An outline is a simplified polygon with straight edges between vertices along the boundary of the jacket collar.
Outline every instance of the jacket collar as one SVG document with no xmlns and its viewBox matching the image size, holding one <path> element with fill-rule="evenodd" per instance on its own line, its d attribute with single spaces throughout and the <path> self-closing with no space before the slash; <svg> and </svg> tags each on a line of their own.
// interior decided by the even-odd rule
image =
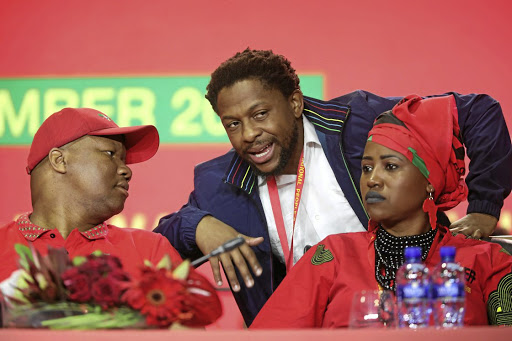
<svg viewBox="0 0 512 341">
<path fill-rule="evenodd" d="M 31 212 L 27 212 L 19 216 L 16 222 L 19 232 L 28 240 L 33 242 L 43 234 L 46 232 L 51 231 L 51 229 L 41 227 L 32 223 L 29 218 Z M 80 232 L 84 237 L 90 240 L 94 240 L 102 238 L 106 238 L 108 234 L 108 225 L 104 222 L 86 231 Z"/>
<path fill-rule="evenodd" d="M 350 111 L 350 107 L 348 105 L 334 101 L 324 101 L 304 96 L 304 108 L 303 113 L 308 120 L 315 126 L 316 131 L 328 135 L 338 135 L 340 134 Z M 257 187 L 257 177 L 250 164 L 235 153 L 234 157 L 231 161 L 224 178 L 224 182 L 236 186 L 250 195 L 253 191 Z"/>
<path fill-rule="evenodd" d="M 349 114 L 350 108 L 348 105 L 334 101 L 324 101 L 308 97 L 304 97 L 304 108 L 303 113 L 309 121 L 315 125 L 315 129 L 325 134 L 340 134 L 344 125 L 345 121 Z"/>
</svg>

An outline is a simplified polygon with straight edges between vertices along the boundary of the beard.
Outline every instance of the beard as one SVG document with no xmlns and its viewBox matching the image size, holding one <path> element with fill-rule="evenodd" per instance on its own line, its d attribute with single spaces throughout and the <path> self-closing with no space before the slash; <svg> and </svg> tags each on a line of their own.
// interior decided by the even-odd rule
<svg viewBox="0 0 512 341">
<path fill-rule="evenodd" d="M 250 163 L 251 167 L 257 176 L 280 175 L 287 165 L 291 158 L 294 152 L 297 145 L 298 139 L 299 126 L 297 120 L 293 120 L 293 128 L 288 136 L 285 137 L 279 157 L 279 161 L 277 166 L 269 172 L 263 172 L 254 164 L 250 160 L 245 159 Z M 274 139 L 273 143 L 277 143 Z"/>
</svg>

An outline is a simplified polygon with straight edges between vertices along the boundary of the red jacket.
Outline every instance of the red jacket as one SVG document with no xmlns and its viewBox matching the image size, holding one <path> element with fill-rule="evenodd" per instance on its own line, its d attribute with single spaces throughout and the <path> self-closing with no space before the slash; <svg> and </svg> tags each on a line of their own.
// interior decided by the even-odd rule
<svg viewBox="0 0 512 341">
<path fill-rule="evenodd" d="M 2 262 L 0 269 L 0 282 L 9 277 L 13 271 L 17 270 L 19 257 L 14 248 L 15 243 L 27 245 L 30 241 L 36 249 L 43 255 L 47 254 L 49 246 L 56 248 L 64 247 L 68 251 L 70 258 L 77 256 L 86 256 L 97 250 L 119 257 L 123 265 L 124 270 L 134 276 L 139 276 L 139 269 L 147 259 L 156 265 L 165 254 L 169 255 L 172 262 L 176 264 L 181 263 L 181 258 L 177 252 L 163 236 L 148 231 L 129 228 L 121 228 L 103 223 L 85 232 L 81 232 L 76 229 L 72 231 L 66 239 L 62 237 L 57 229 L 45 229 L 31 223 L 27 213 L 20 216 L 17 220 L 10 223 L 0 229 L 0 258 Z"/>
<path fill-rule="evenodd" d="M 267 302 L 254 321 L 250 328 L 311 328 L 316 327 L 335 328 L 348 326 L 351 303 L 354 293 L 363 290 L 374 290 L 379 289 L 375 276 L 375 251 L 374 247 L 375 231 L 332 235 L 309 250 L 293 268 Z M 446 228 L 439 226 L 439 231 L 424 263 L 431 269 L 440 262 L 439 250 L 441 246 L 450 245 L 456 247 L 456 259 L 466 270 L 466 302 L 465 325 L 487 325 L 488 321 L 487 306 L 491 309 L 490 319 L 491 325 L 501 321 L 506 323 L 506 316 L 512 314 L 512 296 L 503 289 L 512 287 L 512 257 L 500 245 L 466 238 L 462 235 L 453 236 Z"/>
</svg>

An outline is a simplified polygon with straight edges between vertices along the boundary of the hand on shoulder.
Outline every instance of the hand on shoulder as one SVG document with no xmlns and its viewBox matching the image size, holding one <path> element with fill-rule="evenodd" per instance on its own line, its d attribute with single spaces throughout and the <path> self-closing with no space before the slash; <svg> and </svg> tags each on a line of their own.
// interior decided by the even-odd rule
<svg viewBox="0 0 512 341">
<path fill-rule="evenodd" d="M 469 214 L 451 224 L 450 227 L 450 231 L 454 233 L 460 233 L 475 239 L 480 239 L 484 237 L 487 237 L 494 232 L 498 222 L 498 219 L 493 216 L 487 214 L 479 213 L 469 213 Z"/>
</svg>

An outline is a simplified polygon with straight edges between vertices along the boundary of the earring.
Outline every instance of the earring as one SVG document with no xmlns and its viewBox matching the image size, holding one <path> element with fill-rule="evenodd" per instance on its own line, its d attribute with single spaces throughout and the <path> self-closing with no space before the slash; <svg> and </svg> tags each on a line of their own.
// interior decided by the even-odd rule
<svg viewBox="0 0 512 341">
<path fill-rule="evenodd" d="M 437 207 L 434 201 L 433 192 L 428 192 L 429 194 L 428 198 L 424 200 L 423 207 L 423 211 L 427 213 L 429 218 L 429 222 L 432 229 L 436 229 L 437 217 L 436 218 L 437 211 Z"/>
</svg>

